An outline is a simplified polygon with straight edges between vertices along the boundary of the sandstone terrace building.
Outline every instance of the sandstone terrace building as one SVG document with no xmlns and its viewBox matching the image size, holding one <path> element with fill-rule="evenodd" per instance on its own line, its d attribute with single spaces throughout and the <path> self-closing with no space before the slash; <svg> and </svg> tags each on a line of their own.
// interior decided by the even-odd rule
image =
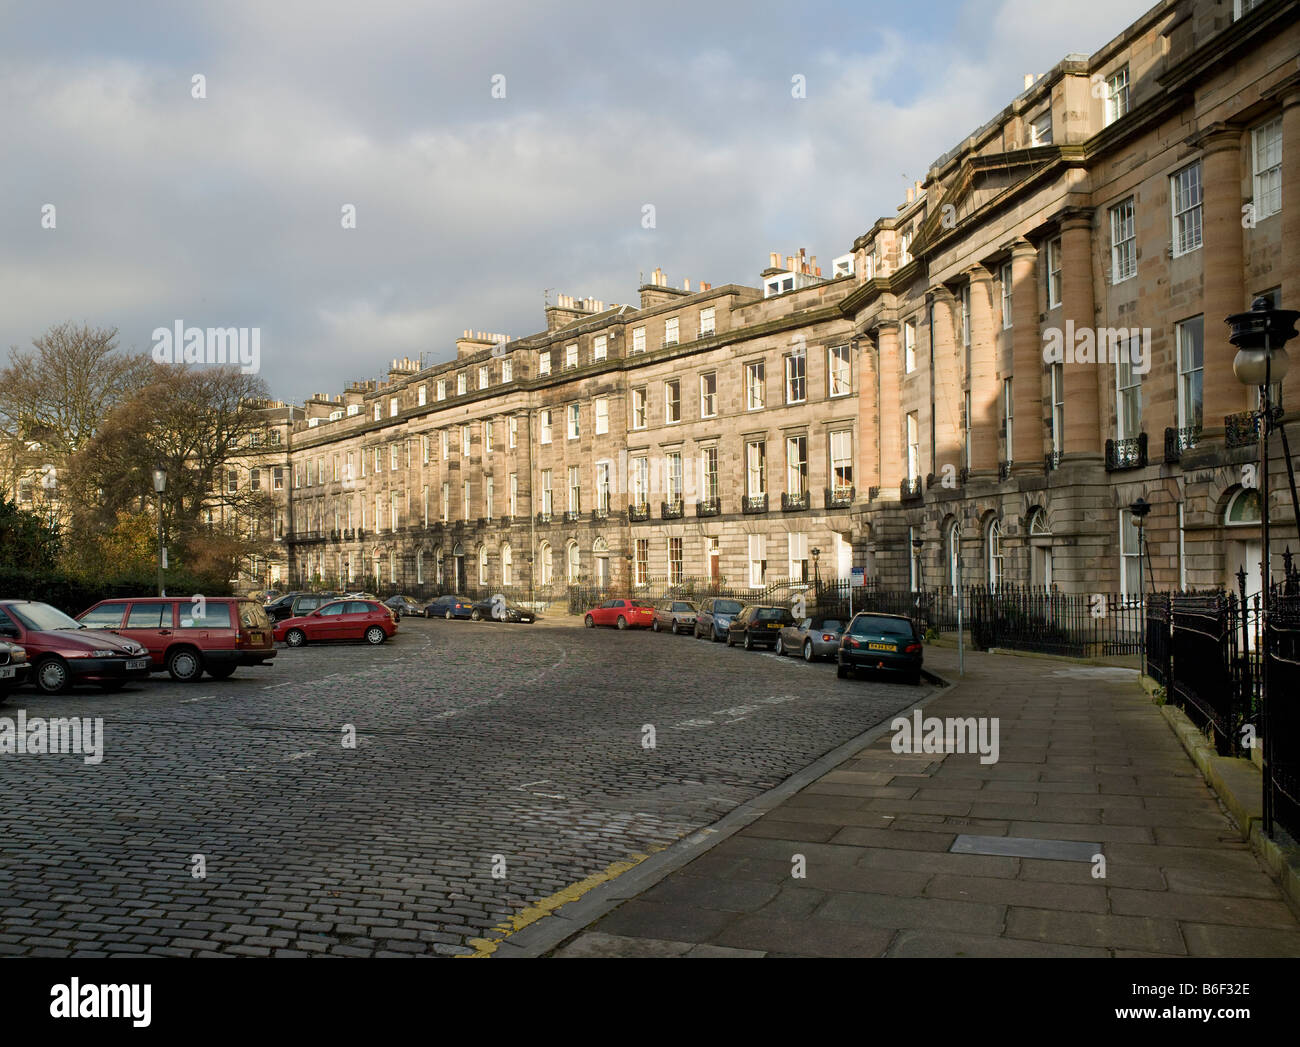
<svg viewBox="0 0 1300 1047">
<path fill-rule="evenodd" d="M 824 274 L 802 255 L 770 259 L 760 286 L 670 287 L 657 270 L 633 308 L 564 297 L 546 309 L 546 331 L 511 341 L 466 333 L 453 360 L 427 367 L 396 360 L 386 379 L 275 410 L 279 559 L 243 582 L 299 585 L 311 578 L 427 594 L 461 588 L 559 594 L 570 580 L 624 590 L 634 582 L 700 578 L 753 587 L 810 574 L 813 548 L 823 577 L 846 575 L 852 564 L 891 588 L 985 582 L 1053 584 L 1068 592 L 1137 591 L 1135 528 L 1125 507 L 1142 494 L 1148 501 L 1148 584 L 1160 589 L 1230 585 L 1243 565 L 1258 590 L 1258 501 L 1241 480 L 1256 447 L 1226 447 L 1224 417 L 1253 409 L 1255 393 L 1236 382 L 1224 318 L 1263 293 L 1290 307 L 1300 300 L 1295 244 L 1300 243 L 1300 7 L 1277 0 L 1162 0 L 1093 55 L 1068 55 L 932 166 L 893 215 L 874 222 Z M 1150 331 L 1148 372 L 1112 362 L 1044 362 L 1044 344 L 1064 329 Z M 1274 457 L 1274 549 L 1299 548 L 1281 461 Z"/>
</svg>

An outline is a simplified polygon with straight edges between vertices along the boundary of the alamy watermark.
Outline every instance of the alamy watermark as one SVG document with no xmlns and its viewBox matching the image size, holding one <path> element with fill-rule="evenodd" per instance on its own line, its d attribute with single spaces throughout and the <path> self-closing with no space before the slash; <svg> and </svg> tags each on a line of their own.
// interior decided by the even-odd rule
<svg viewBox="0 0 1300 1047">
<path fill-rule="evenodd" d="M 999 736 L 999 719 L 983 717 L 953 718 L 924 717 L 919 709 L 914 711 L 911 721 L 905 717 L 896 717 L 889 725 L 894 733 L 891 743 L 892 752 L 903 754 L 920 754 L 979 753 L 981 765 L 998 763 L 1000 749 Z"/>
<path fill-rule="evenodd" d="M 1144 375 L 1151 370 L 1151 328 L 1104 328 L 1076 327 L 1073 320 L 1067 320 L 1064 329 L 1050 327 L 1043 330 L 1043 359 L 1046 364 L 1111 364 L 1119 362 L 1130 364 L 1134 374 Z"/>
<path fill-rule="evenodd" d="M 243 374 L 260 372 L 260 328 L 234 327 L 209 328 L 187 327 L 178 319 L 171 328 L 161 327 L 154 329 L 151 335 L 153 341 L 152 356 L 155 362 L 165 364 L 238 364 Z"/>
<path fill-rule="evenodd" d="M 84 717 L 59 718 L 27 717 L 26 710 L 19 709 L 16 718 L 0 717 L 0 757 L 12 755 L 38 755 L 81 754 L 86 764 L 99 764 L 103 758 L 103 719 Z"/>
</svg>

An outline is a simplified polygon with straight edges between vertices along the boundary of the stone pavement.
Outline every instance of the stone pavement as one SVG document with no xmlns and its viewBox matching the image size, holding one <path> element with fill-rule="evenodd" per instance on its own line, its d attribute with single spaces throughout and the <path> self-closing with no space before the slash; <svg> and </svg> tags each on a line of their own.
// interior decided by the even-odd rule
<svg viewBox="0 0 1300 1047">
<path fill-rule="evenodd" d="M 1300 956 L 1300 925 L 1275 883 L 1247 846 L 1161 716 L 1140 689 L 1135 671 L 1013 655 L 967 654 L 965 678 L 956 676 L 956 651 L 930 648 L 926 665 L 959 685 L 927 702 L 924 716 L 999 718 L 1000 760 L 982 765 L 978 753 L 895 754 L 888 730 L 857 755 L 571 939 L 555 956 Z M 960 835 L 1088 843 L 1073 860 L 952 851 Z M 805 877 L 794 876 L 797 854 L 805 861 Z"/>
</svg>

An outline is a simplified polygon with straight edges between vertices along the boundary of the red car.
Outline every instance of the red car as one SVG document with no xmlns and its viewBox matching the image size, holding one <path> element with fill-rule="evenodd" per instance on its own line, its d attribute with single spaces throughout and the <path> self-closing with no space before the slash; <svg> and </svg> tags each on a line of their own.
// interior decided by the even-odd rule
<svg viewBox="0 0 1300 1047">
<path fill-rule="evenodd" d="M 90 629 L 47 603 L 16 601 L 0 601 L 0 638 L 11 640 L 24 648 L 32 665 L 31 680 L 45 694 L 62 694 L 78 683 L 92 683 L 108 691 L 121 689 L 128 681 L 148 678 L 152 666 L 147 650 L 140 644 L 110 632 Z"/>
<path fill-rule="evenodd" d="M 611 625 L 621 629 L 640 627 L 651 627 L 654 620 L 654 604 L 635 600 L 613 599 L 604 602 L 588 611 L 585 617 L 585 624 L 589 629 L 599 625 Z"/>
<path fill-rule="evenodd" d="M 273 639 L 284 642 L 291 647 L 299 647 L 311 642 L 362 640 L 374 645 L 381 644 L 396 633 L 398 626 L 395 611 L 376 601 L 350 600 L 343 599 L 325 604 L 308 615 L 290 618 L 276 624 Z"/>
<path fill-rule="evenodd" d="M 276 657 L 270 620 L 261 604 L 248 598 L 200 597 L 143 597 L 100 601 L 77 618 L 86 627 L 108 630 L 142 646 L 149 652 L 153 671 L 166 670 L 178 682 L 195 682 L 206 672 L 214 679 L 227 679 L 241 666 L 263 665 Z"/>
</svg>

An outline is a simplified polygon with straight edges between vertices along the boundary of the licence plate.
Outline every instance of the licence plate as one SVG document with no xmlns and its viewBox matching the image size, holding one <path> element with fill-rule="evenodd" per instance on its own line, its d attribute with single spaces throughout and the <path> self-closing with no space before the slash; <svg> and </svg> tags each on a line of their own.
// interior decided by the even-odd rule
<svg viewBox="0 0 1300 1047">
<path fill-rule="evenodd" d="M 773 629 L 777 629 L 782 628 L 781 623 L 769 623 L 768 628 Z"/>
<path fill-rule="evenodd" d="M 14 666 L 5 666 L 0 668 L 0 679 L 14 678 L 16 670 Z"/>
<path fill-rule="evenodd" d="M 127 670 L 134 670 L 148 668 L 150 664 L 150 659 L 146 658 L 140 659 L 132 659 L 127 661 L 126 666 Z"/>
<path fill-rule="evenodd" d="M 875 650 L 892 652 L 896 652 L 897 648 L 896 645 L 881 643 L 871 643 L 867 646 L 869 650 Z"/>
</svg>

